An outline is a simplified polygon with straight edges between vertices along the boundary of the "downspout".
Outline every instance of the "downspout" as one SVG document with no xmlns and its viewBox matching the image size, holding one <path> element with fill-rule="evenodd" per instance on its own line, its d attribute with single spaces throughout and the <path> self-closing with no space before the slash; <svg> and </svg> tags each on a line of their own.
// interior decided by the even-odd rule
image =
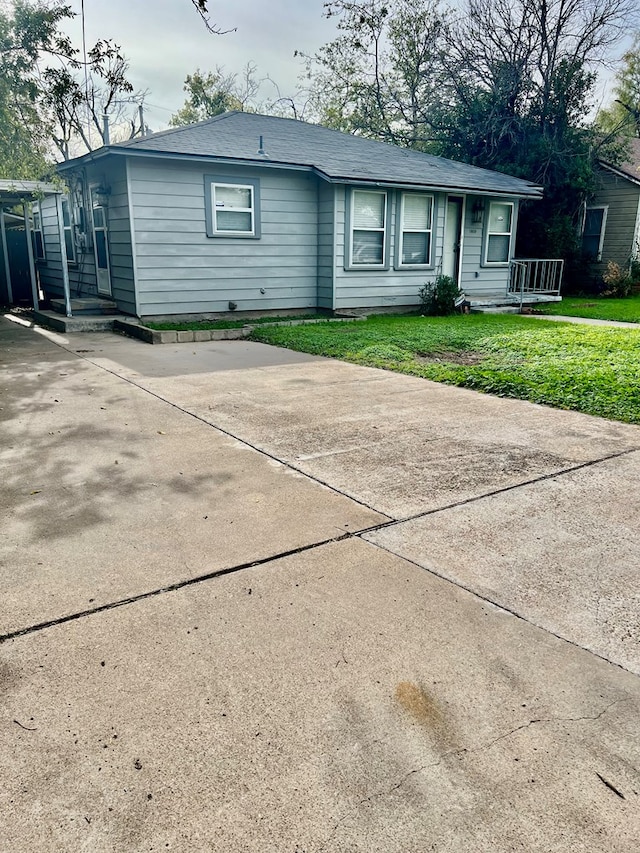
<svg viewBox="0 0 640 853">
<path fill-rule="evenodd" d="M 4 258 L 7 292 L 9 303 L 13 304 L 13 296 L 11 278 L 8 249 L 6 236 L 5 217 L 4 207 L 0 207 L 0 223 L 2 246 Z"/>
<path fill-rule="evenodd" d="M 72 317 L 69 276 L 68 263 L 66 252 L 66 246 L 62 205 L 62 196 L 60 192 L 55 195 L 56 201 L 56 209 L 58 225 L 58 236 L 59 240 L 65 304 L 65 312 L 67 317 Z"/>
<path fill-rule="evenodd" d="M 32 289 L 32 295 L 33 307 L 36 312 L 39 308 L 38 286 L 33 251 L 32 235 L 29 216 L 28 206 L 25 202 L 23 206 L 24 219 L 29 267 Z"/>
</svg>

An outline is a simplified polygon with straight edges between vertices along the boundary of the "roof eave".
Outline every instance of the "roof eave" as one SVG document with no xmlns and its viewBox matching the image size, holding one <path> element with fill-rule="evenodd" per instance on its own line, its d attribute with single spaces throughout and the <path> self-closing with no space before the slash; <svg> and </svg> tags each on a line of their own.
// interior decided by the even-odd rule
<svg viewBox="0 0 640 853">
<path fill-rule="evenodd" d="M 83 165 L 111 154 L 122 156 L 139 157 L 207 163 L 222 163 L 227 165 L 282 169 L 311 172 L 329 183 L 411 189 L 426 189 L 439 192 L 458 192 L 474 195 L 493 195 L 503 197 L 541 199 L 543 192 L 541 187 L 532 185 L 529 191 L 505 189 L 476 187 L 459 184 L 435 184 L 428 182 L 409 182 L 374 179 L 365 179 L 361 177 L 341 176 L 330 175 L 314 165 L 296 164 L 284 161 L 276 161 L 262 157 L 251 158 L 223 157 L 219 155 L 207 155 L 187 154 L 176 152 L 163 152 L 146 149 L 134 149 L 130 147 L 111 146 L 102 148 L 76 159 L 59 164 L 58 169 L 65 170 Z"/>
<path fill-rule="evenodd" d="M 600 161 L 600 166 L 606 170 L 635 184 L 640 186 L 640 173 L 637 177 L 631 175 L 624 171 L 614 166 L 603 161 Z"/>
</svg>

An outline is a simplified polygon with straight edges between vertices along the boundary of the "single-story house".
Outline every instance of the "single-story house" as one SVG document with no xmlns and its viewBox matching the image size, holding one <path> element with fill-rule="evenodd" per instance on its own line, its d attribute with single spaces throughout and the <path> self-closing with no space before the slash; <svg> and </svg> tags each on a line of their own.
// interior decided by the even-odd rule
<svg viewBox="0 0 640 853">
<path fill-rule="evenodd" d="M 40 286 L 48 299 L 96 295 L 113 301 L 121 312 L 144 318 L 237 311 L 379 308 L 417 305 L 420 287 L 440 274 L 452 276 L 469 299 L 506 295 L 514 280 L 513 254 L 519 202 L 541 197 L 541 188 L 526 180 L 294 120 L 239 112 L 229 112 L 206 121 L 107 146 L 58 166 L 69 190 L 60 210 L 47 198 L 34 208 L 33 222 Z M 558 294 L 558 279 L 550 290 Z"/>
<path fill-rule="evenodd" d="M 631 261 L 640 258 L 640 139 L 634 138 L 629 141 L 629 158 L 618 166 L 601 161 L 598 165 L 596 191 L 586 207 L 583 229 L 582 246 L 585 254 L 596 261 L 595 269 L 600 276 L 605 271 L 610 260 L 624 269 L 630 266 Z"/>
</svg>

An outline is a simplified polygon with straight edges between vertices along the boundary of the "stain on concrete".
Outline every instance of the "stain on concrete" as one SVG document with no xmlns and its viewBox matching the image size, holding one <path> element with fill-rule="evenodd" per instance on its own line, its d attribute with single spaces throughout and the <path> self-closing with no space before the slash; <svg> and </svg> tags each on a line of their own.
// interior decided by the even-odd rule
<svg viewBox="0 0 640 853">
<path fill-rule="evenodd" d="M 405 712 L 409 715 L 422 727 L 432 735 L 441 746 L 452 747 L 455 741 L 455 735 L 454 728 L 448 714 L 436 698 L 423 687 L 412 682 L 405 681 L 398 684 L 395 693 L 395 699 Z"/>
</svg>

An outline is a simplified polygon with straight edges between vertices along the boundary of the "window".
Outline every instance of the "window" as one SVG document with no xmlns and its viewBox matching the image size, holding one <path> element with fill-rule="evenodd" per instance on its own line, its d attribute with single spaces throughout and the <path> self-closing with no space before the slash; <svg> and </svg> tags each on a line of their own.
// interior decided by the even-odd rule
<svg viewBox="0 0 640 853">
<path fill-rule="evenodd" d="M 41 212 L 39 204 L 32 204 L 32 231 L 34 255 L 36 260 L 46 260 L 46 254 L 43 233 Z"/>
<path fill-rule="evenodd" d="M 431 262 L 432 228 L 433 216 L 433 196 L 414 193 L 403 193 L 401 197 L 400 224 L 400 242 L 398 256 L 400 266 L 428 266 Z"/>
<path fill-rule="evenodd" d="M 71 213 L 70 200 L 64 196 L 62 199 L 62 205 L 65 245 L 67 260 L 72 263 L 76 262 L 74 231 Z"/>
<path fill-rule="evenodd" d="M 351 216 L 350 265 L 355 267 L 360 266 L 369 266 L 384 267 L 386 262 L 386 224 L 387 196 L 386 192 L 353 190 L 351 194 Z"/>
<path fill-rule="evenodd" d="M 586 209 L 584 223 L 582 238 L 582 248 L 583 254 L 591 260 L 600 261 L 601 259 L 605 230 L 607 214 L 607 207 L 592 207 Z"/>
<path fill-rule="evenodd" d="M 259 193 L 259 182 L 255 180 L 247 180 L 206 176 L 205 181 L 205 202 L 207 235 L 213 237 L 260 238 Z"/>
<path fill-rule="evenodd" d="M 489 211 L 486 242 L 485 259 L 485 264 L 506 264 L 509 260 L 513 221 L 513 203 L 493 202 L 489 205 Z"/>
</svg>

